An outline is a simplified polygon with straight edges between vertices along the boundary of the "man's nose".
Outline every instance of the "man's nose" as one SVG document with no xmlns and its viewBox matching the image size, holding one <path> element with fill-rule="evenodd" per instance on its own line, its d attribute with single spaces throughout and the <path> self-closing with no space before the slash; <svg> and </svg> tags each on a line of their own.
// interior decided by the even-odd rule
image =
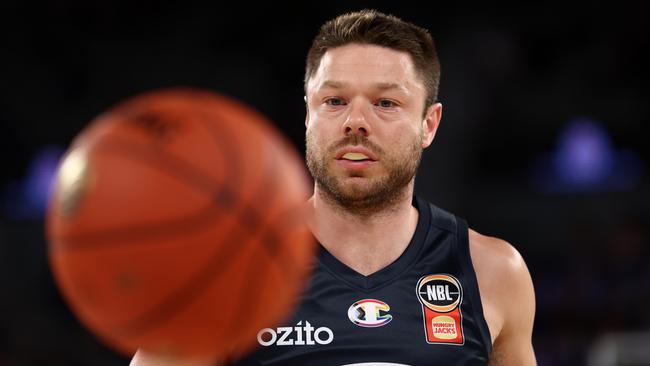
<svg viewBox="0 0 650 366">
<path fill-rule="evenodd" d="M 361 135 L 367 137 L 371 131 L 370 126 L 366 117 L 366 114 L 362 106 L 358 105 L 352 105 L 350 112 L 343 126 L 344 131 L 343 131 L 345 135 Z"/>
</svg>

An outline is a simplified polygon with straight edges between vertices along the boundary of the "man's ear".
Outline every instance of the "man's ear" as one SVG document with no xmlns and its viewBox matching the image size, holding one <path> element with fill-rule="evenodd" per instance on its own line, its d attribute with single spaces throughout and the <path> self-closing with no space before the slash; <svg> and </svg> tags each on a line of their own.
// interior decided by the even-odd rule
<svg viewBox="0 0 650 366">
<path fill-rule="evenodd" d="M 307 98 L 308 97 L 304 96 L 305 108 L 305 127 L 308 128 L 309 122 L 309 109 L 307 101 Z"/>
<path fill-rule="evenodd" d="M 438 102 L 431 105 L 427 110 L 424 120 L 422 122 L 423 139 L 422 140 L 422 148 L 426 148 L 431 145 L 436 133 L 440 123 L 442 115 L 442 104 Z"/>
</svg>

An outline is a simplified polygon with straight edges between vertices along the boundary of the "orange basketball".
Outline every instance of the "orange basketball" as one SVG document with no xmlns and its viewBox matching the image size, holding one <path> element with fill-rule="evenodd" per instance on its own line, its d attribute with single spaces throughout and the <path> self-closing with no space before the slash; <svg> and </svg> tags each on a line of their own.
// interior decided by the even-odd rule
<svg viewBox="0 0 650 366">
<path fill-rule="evenodd" d="M 125 101 L 96 118 L 74 141 L 60 167 L 47 214 L 47 229 L 50 263 L 60 290 L 79 319 L 106 343 L 129 355 L 139 348 L 178 357 L 195 356 L 224 357 L 254 345 L 258 329 L 280 322 L 295 305 L 297 296 L 305 284 L 315 247 L 313 238 L 306 225 L 304 207 L 309 194 L 308 179 L 299 155 L 265 118 L 244 105 L 224 96 L 196 89 L 169 89 L 144 94 Z"/>
</svg>

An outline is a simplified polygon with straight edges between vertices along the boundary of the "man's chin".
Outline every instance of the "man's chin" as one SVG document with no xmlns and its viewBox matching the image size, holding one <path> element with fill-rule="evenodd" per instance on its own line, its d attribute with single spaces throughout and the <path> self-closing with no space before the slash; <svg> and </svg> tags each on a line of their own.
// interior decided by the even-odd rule
<svg viewBox="0 0 650 366">
<path fill-rule="evenodd" d="M 376 190 L 375 186 L 376 184 L 373 179 L 370 179 L 366 177 L 348 177 L 338 181 L 338 185 L 339 191 L 343 195 L 353 197 L 363 197 L 371 195 L 374 190 Z"/>
<path fill-rule="evenodd" d="M 348 205 L 355 205 L 356 202 L 361 204 L 376 201 L 376 197 L 382 196 L 381 190 L 370 180 L 366 178 L 348 178 L 346 182 L 341 182 L 338 188 L 338 197 L 339 201 L 344 202 Z"/>
<path fill-rule="evenodd" d="M 331 175 L 323 179 L 316 179 L 320 190 L 324 195 L 324 197 L 329 199 L 338 205 L 348 210 L 360 212 L 371 211 L 389 204 L 395 193 L 387 189 L 386 177 L 350 176 L 349 174 L 345 176 L 339 176 Z"/>
</svg>

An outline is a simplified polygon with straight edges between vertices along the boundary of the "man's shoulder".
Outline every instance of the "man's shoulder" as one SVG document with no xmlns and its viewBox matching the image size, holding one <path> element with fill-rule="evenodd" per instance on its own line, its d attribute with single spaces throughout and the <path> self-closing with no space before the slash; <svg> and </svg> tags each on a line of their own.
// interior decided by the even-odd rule
<svg viewBox="0 0 650 366">
<path fill-rule="evenodd" d="M 519 291 L 529 291 L 532 287 L 529 271 L 523 258 L 519 252 L 513 245 L 502 239 L 481 234 L 469 228 L 469 243 L 472 262 L 477 276 L 478 281 L 482 290 L 493 292 L 500 298 L 512 298 L 518 295 Z"/>
<path fill-rule="evenodd" d="M 523 258 L 517 249 L 513 245 L 502 239 L 481 234 L 469 228 L 469 243 L 473 261 L 486 266 L 493 270 L 497 269 L 504 274 L 515 274 L 525 270 L 527 274 L 526 266 Z"/>
</svg>

